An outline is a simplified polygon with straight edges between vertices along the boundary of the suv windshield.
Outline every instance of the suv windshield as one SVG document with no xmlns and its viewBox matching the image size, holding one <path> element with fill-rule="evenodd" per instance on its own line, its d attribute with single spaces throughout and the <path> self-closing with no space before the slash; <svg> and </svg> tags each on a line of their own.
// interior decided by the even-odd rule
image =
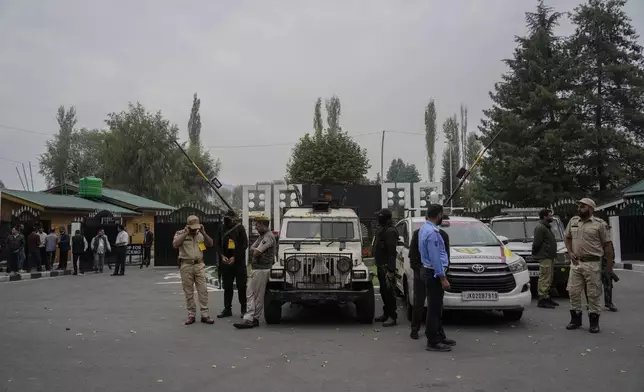
<svg viewBox="0 0 644 392">
<path fill-rule="evenodd" d="M 297 238 L 295 239 L 305 238 L 325 240 L 337 240 L 342 238 L 348 240 L 352 240 L 356 239 L 354 229 L 354 222 L 306 221 L 291 221 L 287 223 L 286 234 L 286 238 Z"/>
<path fill-rule="evenodd" d="M 492 221 L 490 227 L 498 235 L 507 237 L 510 242 L 515 241 L 532 241 L 534 230 L 538 223 L 538 220 L 534 219 L 526 219 L 525 224 L 522 218 L 510 220 L 506 219 Z M 551 230 L 557 242 L 558 241 L 563 241 L 558 220 L 554 220 L 551 225 Z"/>
<path fill-rule="evenodd" d="M 500 246 L 501 243 L 491 230 L 486 225 L 481 222 L 475 221 L 469 222 L 449 222 L 449 226 L 441 226 L 441 229 L 445 231 L 449 237 L 450 247 L 459 246 Z M 422 227 L 424 223 L 422 221 L 415 224 L 416 228 Z"/>
</svg>

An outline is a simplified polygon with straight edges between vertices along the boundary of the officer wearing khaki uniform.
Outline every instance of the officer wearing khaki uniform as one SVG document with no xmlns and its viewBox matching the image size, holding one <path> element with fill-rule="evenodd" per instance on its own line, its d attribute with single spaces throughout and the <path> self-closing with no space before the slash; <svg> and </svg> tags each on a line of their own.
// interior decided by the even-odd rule
<svg viewBox="0 0 644 392">
<path fill-rule="evenodd" d="M 264 216 L 260 216 L 255 219 L 255 227 L 259 234 L 259 236 L 250 249 L 252 253 L 250 262 L 251 270 L 247 286 L 247 311 L 243 318 L 243 322 L 233 324 L 235 328 L 242 329 L 254 328 L 259 326 L 259 318 L 263 312 L 266 287 L 269 279 L 270 270 L 275 260 L 277 245 L 274 235 L 269 227 L 270 219 Z"/>
<path fill-rule="evenodd" d="M 173 247 L 179 250 L 179 254 L 178 259 L 182 284 L 186 299 L 189 314 L 185 324 L 188 325 L 195 323 L 196 313 L 196 304 L 194 298 L 194 288 L 196 287 L 198 294 L 200 305 L 201 322 L 213 325 L 214 321 L 208 314 L 208 295 L 206 279 L 206 273 L 203 255 L 203 251 L 208 247 L 213 247 L 213 240 L 205 231 L 203 225 L 201 225 L 197 216 L 188 216 L 186 228 L 175 233 L 173 241 Z"/>
<path fill-rule="evenodd" d="M 593 216 L 596 206 L 593 200 L 586 197 L 578 201 L 578 215 L 571 219 L 565 231 L 565 244 L 572 262 L 567 289 L 569 293 L 571 305 L 571 320 L 566 328 L 570 330 L 579 328 L 582 324 L 582 295 L 585 289 L 588 299 L 588 306 L 590 329 L 591 334 L 600 332 L 599 323 L 599 316 L 601 311 L 600 300 L 602 293 L 601 275 L 602 271 L 602 255 L 607 259 L 606 273 L 611 273 L 613 265 L 613 252 L 610 234 L 604 221 Z"/>
</svg>

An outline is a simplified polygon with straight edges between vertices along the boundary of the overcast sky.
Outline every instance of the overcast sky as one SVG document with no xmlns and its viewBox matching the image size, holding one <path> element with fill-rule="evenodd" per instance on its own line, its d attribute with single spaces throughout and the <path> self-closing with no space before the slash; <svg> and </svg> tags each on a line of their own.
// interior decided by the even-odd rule
<svg viewBox="0 0 644 392">
<path fill-rule="evenodd" d="M 56 112 L 58 105 L 76 105 L 79 127 L 103 128 L 106 113 L 126 109 L 128 101 L 139 101 L 152 111 L 159 110 L 180 128 L 184 141 L 194 91 L 201 97 L 202 141 L 222 163 L 221 181 L 230 184 L 246 184 L 283 178 L 293 142 L 312 129 L 312 115 L 315 98 L 339 95 L 342 105 L 341 125 L 368 151 L 371 164 L 370 177 L 380 170 L 380 131 L 384 129 L 410 133 L 424 133 L 424 108 L 430 98 L 436 99 L 439 128 L 446 117 L 458 112 L 461 102 L 469 107 L 469 131 L 475 131 L 483 110 L 491 104 L 488 93 L 505 68 L 500 59 L 510 57 L 515 46 L 514 36 L 525 34 L 524 12 L 534 10 L 536 0 L 380 0 L 272 1 L 250 0 L 225 1 L 115 0 L 100 2 L 81 0 L 0 0 L 0 124 L 46 134 L 57 133 Z M 36 190 L 46 185 L 37 171 L 39 155 L 48 136 L 0 127 L 0 178 L 9 188 L 22 189 L 15 170 L 16 162 L 32 162 Z M 425 180 L 427 176 L 423 135 L 387 134 L 384 157 L 386 171 L 391 160 L 399 157 L 416 164 Z M 637 30 L 644 34 L 644 0 L 631 0 L 627 8 Z M 572 10 L 581 0 L 552 0 L 548 2 L 562 12 Z M 438 140 L 437 157 L 442 153 L 443 139 Z M 569 32 L 571 27 L 564 22 L 560 31 Z M 252 145 L 276 144 L 269 147 L 252 147 Z"/>
</svg>

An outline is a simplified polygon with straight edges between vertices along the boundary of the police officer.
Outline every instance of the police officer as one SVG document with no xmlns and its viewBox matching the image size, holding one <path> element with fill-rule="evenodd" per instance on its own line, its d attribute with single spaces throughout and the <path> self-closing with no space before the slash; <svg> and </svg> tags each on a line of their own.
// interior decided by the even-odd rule
<svg viewBox="0 0 644 392">
<path fill-rule="evenodd" d="M 398 237 L 397 232 L 393 226 L 392 217 L 392 212 L 388 209 L 382 209 L 376 213 L 379 227 L 375 235 L 374 252 L 374 256 L 377 268 L 377 272 L 380 288 L 380 293 L 383 303 L 383 314 L 374 320 L 378 322 L 383 322 L 383 327 L 389 327 L 397 324 L 396 300 L 394 291 L 396 286 L 395 281 L 396 262 Z"/>
<path fill-rule="evenodd" d="M 248 246 L 248 240 L 246 231 L 242 225 L 236 225 L 234 212 L 229 211 L 224 218 L 224 231 L 220 248 L 220 262 L 219 269 L 221 274 L 224 292 L 224 309 L 216 318 L 232 317 L 233 282 L 236 281 L 239 302 L 241 306 L 241 313 L 242 317 L 247 311 L 246 300 L 246 285 L 247 281 L 246 258 L 246 250 Z"/>
<path fill-rule="evenodd" d="M 185 322 L 186 326 L 195 323 L 196 313 L 196 305 L 194 299 L 194 288 L 196 287 L 200 303 L 201 323 L 213 324 L 214 320 L 209 316 L 208 301 L 208 294 L 206 280 L 206 273 L 203 255 L 203 251 L 208 247 L 213 247 L 213 240 L 205 231 L 203 225 L 201 225 L 197 216 L 192 215 L 188 217 L 187 224 L 184 229 L 176 232 L 172 243 L 173 247 L 179 250 L 179 259 L 178 259 L 182 284 L 187 304 L 188 318 Z"/>
<path fill-rule="evenodd" d="M 594 201 L 588 198 L 584 198 L 578 201 L 578 215 L 571 219 L 565 231 L 565 244 L 571 259 L 571 266 L 567 288 L 569 293 L 571 305 L 571 320 L 566 329 L 571 330 L 579 328 L 582 324 L 582 293 L 586 292 L 588 299 L 588 306 L 590 329 L 591 334 L 600 332 L 599 323 L 599 318 L 601 310 L 600 301 L 601 293 L 602 255 L 606 257 L 606 273 L 612 273 L 613 261 L 613 252 L 610 234 L 604 221 L 593 216 L 596 206 Z"/>
<path fill-rule="evenodd" d="M 269 227 L 270 219 L 265 216 L 260 216 L 255 219 L 255 227 L 260 235 L 251 247 L 251 271 L 247 289 L 247 312 L 244 314 L 242 322 L 233 324 L 234 327 L 240 329 L 247 329 L 259 326 L 259 318 L 263 311 L 266 287 L 269 279 L 270 269 L 274 263 L 277 247 L 277 242 L 274 235 Z"/>
<path fill-rule="evenodd" d="M 422 266 L 421 255 L 419 248 L 419 233 L 420 229 L 416 229 L 412 235 L 409 252 L 410 265 L 414 273 L 413 282 L 413 308 L 410 337 L 415 340 L 419 339 L 418 331 L 419 331 L 421 322 L 426 318 L 425 309 L 426 292 L 424 279 L 422 279 L 421 270 Z M 449 260 L 450 253 L 449 236 L 444 230 L 439 229 L 439 233 L 444 242 L 447 255 Z M 443 330 L 441 335 L 445 335 Z M 440 227 L 441 222 L 437 223 Z"/>
</svg>

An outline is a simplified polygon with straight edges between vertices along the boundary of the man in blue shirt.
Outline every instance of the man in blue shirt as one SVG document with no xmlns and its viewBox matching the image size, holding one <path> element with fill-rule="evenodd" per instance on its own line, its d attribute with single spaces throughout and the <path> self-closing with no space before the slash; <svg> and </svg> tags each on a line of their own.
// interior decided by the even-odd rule
<svg viewBox="0 0 644 392">
<path fill-rule="evenodd" d="M 437 204 L 433 204 L 428 207 L 427 214 L 427 221 L 421 228 L 419 232 L 419 249 L 421 256 L 422 269 L 421 275 L 425 285 L 428 305 L 425 334 L 427 338 L 427 351 L 433 351 L 446 352 L 451 351 L 451 346 L 455 346 L 455 341 L 446 337 L 442 324 L 442 315 L 444 291 L 450 288 L 446 273 L 449 262 L 444 240 L 440 234 L 439 228 L 443 218 L 443 207 Z"/>
</svg>

